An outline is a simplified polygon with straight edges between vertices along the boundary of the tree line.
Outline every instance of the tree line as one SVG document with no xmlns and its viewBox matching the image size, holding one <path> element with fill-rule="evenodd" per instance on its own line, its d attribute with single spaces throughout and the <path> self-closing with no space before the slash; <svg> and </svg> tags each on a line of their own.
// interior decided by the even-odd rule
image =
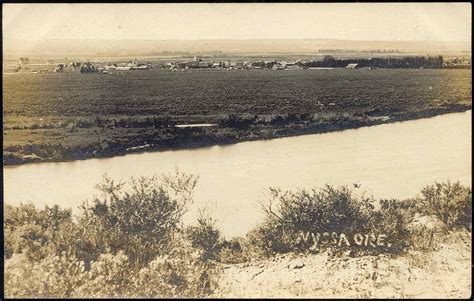
<svg viewBox="0 0 474 301">
<path fill-rule="evenodd" d="M 334 57 L 327 55 L 320 61 L 312 61 L 305 64 L 306 67 L 345 67 L 349 64 L 357 64 L 357 67 L 384 68 L 426 68 L 435 69 L 442 68 L 443 64 L 443 56 L 431 57 L 418 56 L 395 58 L 396 57 L 384 58 L 370 58 L 348 59 L 335 59 Z"/>
</svg>

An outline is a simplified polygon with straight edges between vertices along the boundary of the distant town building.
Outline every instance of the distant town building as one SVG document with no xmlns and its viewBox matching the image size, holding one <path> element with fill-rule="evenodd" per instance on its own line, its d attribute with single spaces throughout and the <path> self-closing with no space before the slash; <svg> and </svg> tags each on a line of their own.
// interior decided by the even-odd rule
<svg viewBox="0 0 474 301">
<path fill-rule="evenodd" d="M 136 58 L 134 59 L 136 60 L 130 61 L 128 62 L 127 66 L 130 67 L 134 67 L 138 66 L 138 62 Z"/>
<path fill-rule="evenodd" d="M 285 65 L 285 69 L 290 70 L 296 70 L 301 69 L 300 65 L 292 63 L 289 63 Z"/>
<path fill-rule="evenodd" d="M 272 68 L 274 70 L 282 70 L 284 69 L 282 65 L 278 63 L 277 63 L 273 65 Z"/>
</svg>

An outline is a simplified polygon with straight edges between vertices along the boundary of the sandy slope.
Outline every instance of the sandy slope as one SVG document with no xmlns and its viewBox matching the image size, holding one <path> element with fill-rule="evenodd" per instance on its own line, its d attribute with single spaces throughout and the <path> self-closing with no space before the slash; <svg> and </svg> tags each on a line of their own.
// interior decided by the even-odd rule
<svg viewBox="0 0 474 301">
<path fill-rule="evenodd" d="M 386 255 L 357 257 L 331 257 L 328 252 L 314 255 L 281 255 L 268 260 L 241 264 L 228 265 L 224 266 L 223 275 L 216 296 L 223 297 L 313 297 L 317 298 L 332 297 L 359 298 L 363 297 L 370 298 L 468 298 L 471 294 L 471 234 L 464 232 L 451 233 L 439 246 L 437 250 L 428 252 L 412 251 L 402 256 L 392 257 Z"/>
</svg>

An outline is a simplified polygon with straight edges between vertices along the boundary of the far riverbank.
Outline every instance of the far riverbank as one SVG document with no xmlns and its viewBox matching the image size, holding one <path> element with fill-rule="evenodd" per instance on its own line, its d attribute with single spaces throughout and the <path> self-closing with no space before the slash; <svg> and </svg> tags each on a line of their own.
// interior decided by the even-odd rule
<svg viewBox="0 0 474 301">
<path fill-rule="evenodd" d="M 4 129 L 4 148 L 3 157 L 5 166 L 42 162 L 60 162 L 112 157 L 135 153 L 183 149 L 188 149 L 218 145 L 225 145 L 248 141 L 262 140 L 301 135 L 332 132 L 369 126 L 431 117 L 443 114 L 468 111 L 472 108 L 471 104 L 449 104 L 441 107 L 409 112 L 375 112 L 371 114 L 358 115 L 340 114 L 294 114 L 279 116 L 270 120 L 257 116 L 228 115 L 224 117 L 207 119 L 207 122 L 217 122 L 216 126 L 190 127 L 180 127 L 174 126 L 173 121 L 152 126 L 142 123 L 135 127 L 121 126 L 120 122 L 114 119 L 104 121 L 105 126 L 82 126 L 76 124 L 58 128 L 44 128 L 38 127 L 20 129 L 16 128 Z"/>
</svg>

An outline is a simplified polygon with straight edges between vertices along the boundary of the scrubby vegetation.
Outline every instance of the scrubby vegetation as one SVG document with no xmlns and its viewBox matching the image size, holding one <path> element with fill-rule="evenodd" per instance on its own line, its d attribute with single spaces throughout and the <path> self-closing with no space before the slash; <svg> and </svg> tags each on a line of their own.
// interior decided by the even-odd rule
<svg viewBox="0 0 474 301">
<path fill-rule="evenodd" d="M 406 200 L 378 200 L 357 195 L 346 187 L 327 186 L 322 189 L 283 191 L 275 188 L 271 189 L 272 197 L 269 202 L 263 204 L 264 222 L 247 235 L 247 243 L 254 254 L 267 256 L 278 253 L 292 252 L 317 251 L 321 249 L 310 247 L 316 242 L 302 239 L 302 235 L 328 233 L 327 241 L 334 238 L 334 244 L 328 246 L 339 250 L 348 249 L 349 237 L 346 244 L 340 244 L 339 235 L 353 236 L 357 233 L 376 236 L 382 234 L 386 240 L 384 244 L 370 248 L 370 243 L 359 244 L 367 248 L 356 248 L 354 253 L 367 254 L 385 252 L 399 254 L 410 249 L 423 249 L 435 247 L 436 239 L 444 232 L 461 228 L 472 230 L 472 189 L 457 182 L 453 184 L 450 181 L 427 186 L 422 191 L 421 196 Z"/>
<path fill-rule="evenodd" d="M 316 242 L 302 240 L 300 236 L 315 234 L 330 236 L 337 243 L 339 235 L 352 236 L 358 233 L 370 235 L 386 235 L 391 246 L 374 249 L 363 249 L 364 252 L 376 251 L 398 253 L 408 245 L 408 232 L 403 226 L 407 221 L 403 217 L 399 208 L 388 204 L 396 203 L 396 201 L 380 201 L 385 204 L 376 209 L 377 201 L 371 198 L 359 197 L 346 187 L 337 187 L 327 186 L 322 189 L 291 191 L 282 191 L 278 189 L 271 189 L 272 197 L 270 201 L 262 206 L 265 213 L 265 221 L 261 226 L 249 233 L 248 238 L 255 247 L 265 255 L 295 251 L 306 251 Z M 339 242 L 339 247 L 349 247 L 350 242 L 344 245 Z"/>
<path fill-rule="evenodd" d="M 198 178 L 177 171 L 176 175 L 157 177 L 133 179 L 126 185 L 107 178 L 97 187 L 101 193 L 91 204 L 83 203 L 81 215 L 76 222 L 69 211 L 55 207 L 38 210 L 31 205 L 23 205 L 19 207 L 5 206 L 4 230 L 5 234 L 5 287 L 7 296 L 24 297 L 132 297 L 207 296 L 214 290 L 218 274 L 214 264 L 198 254 L 184 234 L 181 218 L 192 200 L 191 194 Z"/>
<path fill-rule="evenodd" d="M 54 206 L 39 210 L 32 205 L 4 206 L 5 294 L 10 297 L 201 297 L 212 295 L 220 275 L 219 263 L 233 264 L 290 252 L 305 253 L 331 249 L 335 256 L 349 250 L 352 256 L 382 253 L 398 256 L 409 250 L 436 249 L 436 243 L 445 233 L 462 228 L 472 231 L 472 190 L 458 183 L 444 182 L 426 186 L 418 197 L 406 200 L 378 200 L 358 194 L 349 188 L 328 186 L 318 189 L 288 191 L 272 188 L 270 199 L 262 204 L 264 219 L 261 224 L 242 238 L 224 239 L 213 218 L 203 210 L 194 224 L 186 226 L 180 220 L 193 200 L 192 193 L 198 178 L 177 171 L 174 175 L 133 179 L 126 183 L 114 181 L 106 177 L 97 187 L 100 194 L 89 203 L 85 202 L 78 217 L 74 219 L 70 211 Z M 307 238 L 316 233 L 324 234 L 316 247 L 315 241 Z M 358 232 L 366 242 L 357 243 Z M 377 241 L 371 241 L 373 235 L 378 235 Z M 343 243 L 343 232 L 348 243 Z"/>
</svg>

